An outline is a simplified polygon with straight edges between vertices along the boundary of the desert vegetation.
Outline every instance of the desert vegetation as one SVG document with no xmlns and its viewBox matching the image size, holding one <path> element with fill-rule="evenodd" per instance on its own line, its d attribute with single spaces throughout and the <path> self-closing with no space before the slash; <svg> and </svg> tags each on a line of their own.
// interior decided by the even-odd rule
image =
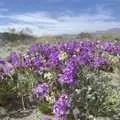
<svg viewBox="0 0 120 120">
<path fill-rule="evenodd" d="M 67 39 L 65 40 L 63 36 L 54 37 L 48 36 L 46 37 L 46 41 L 41 41 L 40 38 L 34 38 L 33 42 L 28 43 L 24 46 L 25 50 L 11 50 L 7 56 L 3 58 L 1 56 L 0 65 L 0 106 L 1 106 L 7 109 L 7 113 L 10 114 L 9 111 L 15 110 L 16 111 L 20 110 L 25 111 L 31 109 L 33 107 L 38 108 L 39 112 L 43 114 L 42 120 L 81 120 L 90 120 L 99 119 L 100 116 L 102 120 L 107 117 L 112 120 L 120 120 L 120 82 L 119 78 L 120 70 L 120 43 L 116 40 L 99 40 L 88 33 L 82 33 L 79 35 L 75 36 L 74 40 Z M 5 36 L 13 35 L 13 38 L 10 37 L 10 41 L 16 38 L 16 35 L 21 38 L 21 35 L 4 33 Z M 32 37 L 27 35 L 28 39 Z M 12 44 L 16 44 L 16 43 L 12 41 Z M 23 34 L 21 40 L 23 40 Z"/>
</svg>

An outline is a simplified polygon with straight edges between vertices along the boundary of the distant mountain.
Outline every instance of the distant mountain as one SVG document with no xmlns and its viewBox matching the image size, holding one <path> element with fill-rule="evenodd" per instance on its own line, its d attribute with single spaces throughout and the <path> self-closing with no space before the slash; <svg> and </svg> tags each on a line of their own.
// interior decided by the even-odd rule
<svg viewBox="0 0 120 120">
<path fill-rule="evenodd" d="M 110 29 L 102 31 L 98 31 L 91 33 L 94 34 L 107 34 L 116 33 L 120 33 L 120 28 L 114 28 Z"/>
<path fill-rule="evenodd" d="M 101 31 L 91 32 L 92 33 L 88 32 L 88 33 L 94 36 L 99 35 L 97 36 L 101 35 L 99 36 L 106 35 L 110 35 L 114 37 L 120 37 L 120 28 L 114 28 L 110 29 Z M 76 38 L 79 34 L 63 34 L 59 36 L 62 36 L 64 38 L 71 38 L 72 39 Z M 80 33 L 82 33 L 81 31 Z M 86 31 L 85 33 L 87 33 Z M 84 33 L 84 32 L 83 31 L 83 33 Z"/>
</svg>

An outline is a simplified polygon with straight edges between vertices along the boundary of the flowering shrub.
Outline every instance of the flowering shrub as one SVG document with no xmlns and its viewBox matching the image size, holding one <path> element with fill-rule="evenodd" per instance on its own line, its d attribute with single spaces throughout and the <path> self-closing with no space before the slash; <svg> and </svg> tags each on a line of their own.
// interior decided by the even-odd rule
<svg viewBox="0 0 120 120">
<path fill-rule="evenodd" d="M 89 119 L 89 115 L 97 116 L 102 115 L 110 115 L 110 113 L 114 113 L 118 112 L 118 108 L 120 103 L 115 96 L 115 102 L 111 102 L 115 105 L 111 105 L 110 97 L 112 99 L 113 96 L 112 91 L 115 91 L 115 88 L 111 85 L 108 77 L 103 75 L 103 73 L 108 71 L 110 66 L 113 70 L 115 68 L 112 66 L 119 64 L 120 49 L 120 45 L 113 43 L 108 43 L 100 41 L 93 42 L 91 41 L 81 41 L 77 42 L 73 41 L 75 42 L 62 43 L 54 45 L 50 44 L 44 45 L 37 44 L 33 45 L 29 51 L 25 54 L 21 54 L 13 53 L 5 60 L 0 60 L 0 85 L 6 82 L 11 84 L 13 89 L 17 96 L 21 98 L 23 108 L 25 109 L 25 103 L 24 98 L 28 96 L 32 95 L 40 102 L 39 106 L 43 109 L 49 107 L 48 112 L 52 112 L 54 115 L 56 120 L 78 119 L 82 119 L 84 120 Z M 47 107 L 41 107 L 42 105 Z M 119 96 L 117 93 L 116 96 Z"/>
</svg>

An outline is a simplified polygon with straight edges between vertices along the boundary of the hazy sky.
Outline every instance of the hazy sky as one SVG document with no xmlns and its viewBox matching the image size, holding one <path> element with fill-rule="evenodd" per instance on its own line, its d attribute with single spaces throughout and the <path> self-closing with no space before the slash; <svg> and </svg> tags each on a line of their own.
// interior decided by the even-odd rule
<svg viewBox="0 0 120 120">
<path fill-rule="evenodd" d="M 67 33 L 70 34 L 84 32 L 93 32 L 97 30 L 104 30 L 112 28 L 120 28 L 120 0 L 0 0 L 0 31 L 4 31 L 8 28 L 15 28 L 19 30 L 23 28 L 28 27 L 33 30 L 34 34 L 38 35 L 38 36 L 50 34 L 63 34 Z"/>
</svg>

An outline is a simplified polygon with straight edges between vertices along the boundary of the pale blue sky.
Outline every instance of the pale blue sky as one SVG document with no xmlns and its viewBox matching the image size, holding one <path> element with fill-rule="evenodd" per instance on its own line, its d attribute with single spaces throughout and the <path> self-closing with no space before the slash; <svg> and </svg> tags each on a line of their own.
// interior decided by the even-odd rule
<svg viewBox="0 0 120 120">
<path fill-rule="evenodd" d="M 33 30 L 34 34 L 41 36 L 41 35 L 54 34 L 66 34 L 64 33 L 70 34 L 84 32 L 93 32 L 97 30 L 104 30 L 112 28 L 120 28 L 120 13 L 119 15 L 120 7 L 120 0 L 0 0 L 0 31 L 6 31 L 8 27 L 9 28 L 15 28 L 19 30 L 23 28 L 28 27 Z"/>
</svg>

